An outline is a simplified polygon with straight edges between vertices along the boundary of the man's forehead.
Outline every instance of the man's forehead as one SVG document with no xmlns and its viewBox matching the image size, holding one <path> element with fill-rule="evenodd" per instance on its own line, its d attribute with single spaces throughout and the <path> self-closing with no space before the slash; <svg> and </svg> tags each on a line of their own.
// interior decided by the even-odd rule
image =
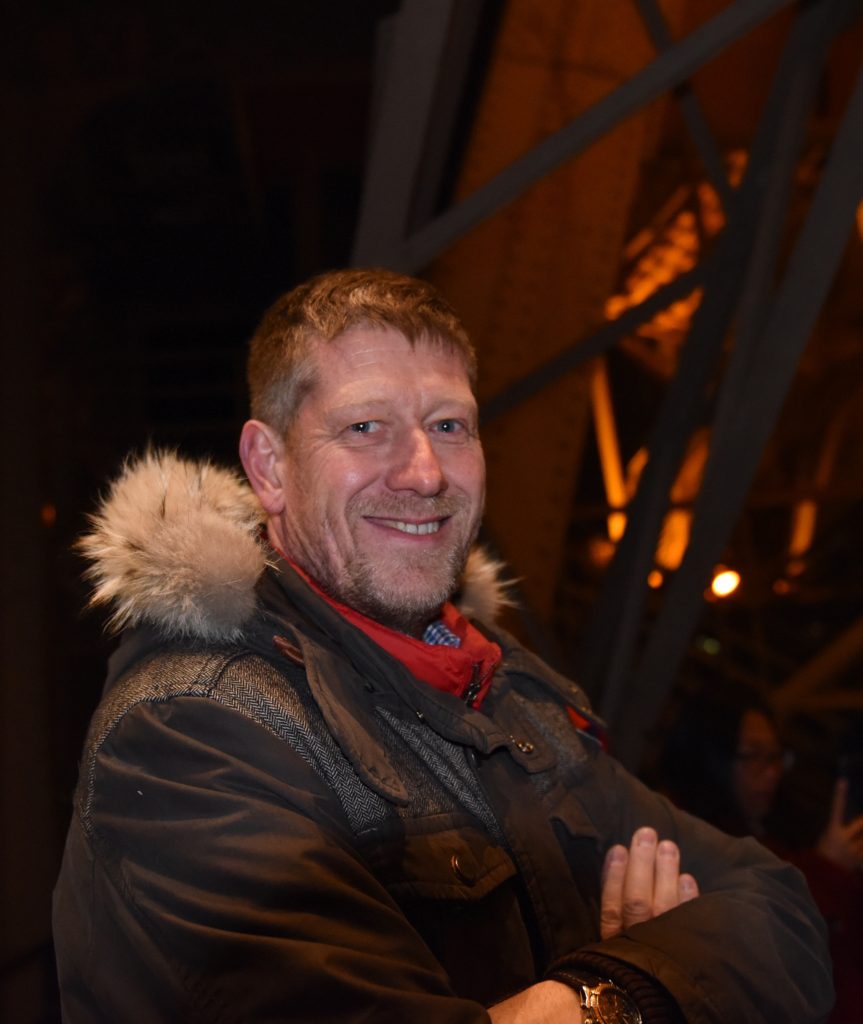
<svg viewBox="0 0 863 1024">
<path fill-rule="evenodd" d="M 318 350 L 319 356 L 326 358 L 325 351 L 355 368 L 378 364 L 382 358 L 389 358 L 393 350 L 403 350 L 407 357 L 412 348 L 408 339 L 400 332 L 391 328 L 357 327 L 341 333 L 329 342 L 320 342 Z"/>
<path fill-rule="evenodd" d="M 310 354 L 319 374 L 326 376 L 328 372 L 358 372 L 379 370 L 383 376 L 398 373 L 399 368 L 414 361 L 435 368 L 450 376 L 463 373 L 470 389 L 470 372 L 467 358 L 456 346 L 440 336 L 426 334 L 412 341 L 396 328 L 363 325 L 350 328 L 328 341 L 320 338 L 312 340 Z"/>
</svg>

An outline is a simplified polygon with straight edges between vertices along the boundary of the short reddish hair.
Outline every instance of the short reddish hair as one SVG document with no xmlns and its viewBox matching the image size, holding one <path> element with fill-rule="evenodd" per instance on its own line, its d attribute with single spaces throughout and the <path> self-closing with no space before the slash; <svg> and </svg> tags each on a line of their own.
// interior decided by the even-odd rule
<svg viewBox="0 0 863 1024">
<path fill-rule="evenodd" d="M 313 368 L 309 356 L 315 341 L 329 342 L 350 329 L 362 327 L 390 328 L 399 332 L 413 345 L 420 341 L 437 344 L 462 355 L 472 385 L 476 379 L 476 354 L 463 324 L 447 302 L 430 283 L 384 269 L 349 269 L 320 274 L 283 295 L 269 308 L 251 339 L 247 371 L 252 415 L 285 435 L 301 403 L 314 384 Z"/>
</svg>

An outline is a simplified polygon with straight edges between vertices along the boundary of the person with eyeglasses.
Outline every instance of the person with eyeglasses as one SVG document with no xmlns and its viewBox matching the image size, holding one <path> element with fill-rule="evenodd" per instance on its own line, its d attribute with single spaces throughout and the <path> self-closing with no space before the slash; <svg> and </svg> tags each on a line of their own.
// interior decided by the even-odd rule
<svg viewBox="0 0 863 1024">
<path fill-rule="evenodd" d="M 735 836 L 753 836 L 802 871 L 829 928 L 837 998 L 828 1024 L 859 1024 L 863 992 L 863 817 L 849 806 L 849 780 L 841 775 L 836 779 L 826 824 L 813 845 L 798 849 L 778 837 L 777 799 L 783 778 L 794 763 L 794 754 L 783 745 L 770 705 L 750 687 L 724 680 L 702 685 L 682 699 L 672 715 L 653 768 L 645 771 L 654 785 L 668 795 L 677 806 Z"/>
</svg>

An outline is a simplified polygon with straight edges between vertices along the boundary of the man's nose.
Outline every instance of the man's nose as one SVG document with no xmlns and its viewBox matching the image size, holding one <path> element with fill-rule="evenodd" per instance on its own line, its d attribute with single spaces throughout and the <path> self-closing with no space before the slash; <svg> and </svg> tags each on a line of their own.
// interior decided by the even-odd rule
<svg viewBox="0 0 863 1024">
<path fill-rule="evenodd" d="M 392 459 L 387 476 L 387 485 L 392 491 L 409 490 L 424 496 L 432 496 L 441 492 L 445 487 L 445 477 L 439 456 L 429 435 L 421 428 L 407 434 L 394 449 Z"/>
</svg>

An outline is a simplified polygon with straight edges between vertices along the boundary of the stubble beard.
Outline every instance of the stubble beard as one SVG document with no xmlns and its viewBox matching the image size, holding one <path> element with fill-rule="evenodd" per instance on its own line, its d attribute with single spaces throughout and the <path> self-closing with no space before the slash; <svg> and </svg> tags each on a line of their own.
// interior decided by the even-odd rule
<svg viewBox="0 0 863 1024">
<path fill-rule="evenodd" d="M 384 625 L 409 635 L 420 636 L 427 625 L 439 614 L 441 606 L 451 597 L 458 587 L 467 558 L 468 550 L 451 549 L 443 559 L 439 555 L 432 574 L 428 562 L 424 566 L 417 559 L 400 567 L 398 580 L 394 581 L 376 565 L 364 560 L 353 563 L 346 578 L 342 580 L 342 594 L 337 599 Z"/>
<path fill-rule="evenodd" d="M 337 600 L 388 627 L 412 636 L 421 636 L 424 629 L 439 614 L 441 607 L 458 590 L 469 553 L 478 533 L 479 523 L 458 542 L 454 542 L 445 552 L 419 552 L 401 557 L 398 561 L 365 556 L 359 550 L 344 567 L 328 566 L 320 583 Z M 458 517 L 458 513 L 466 511 L 466 503 L 454 498 L 443 498 L 434 500 L 420 511 L 402 506 L 352 510 L 352 518 L 367 515 L 409 519 L 413 515 L 428 515 L 430 508 L 435 516 Z"/>
</svg>

